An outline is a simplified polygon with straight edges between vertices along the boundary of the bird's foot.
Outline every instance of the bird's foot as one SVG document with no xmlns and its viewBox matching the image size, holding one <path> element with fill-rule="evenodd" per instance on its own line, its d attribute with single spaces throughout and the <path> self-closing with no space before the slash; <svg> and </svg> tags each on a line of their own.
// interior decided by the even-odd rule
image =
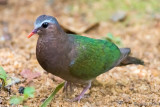
<svg viewBox="0 0 160 107">
<path fill-rule="evenodd" d="M 91 86 L 91 80 L 88 85 L 87 83 L 87 85 L 83 90 L 79 96 L 71 100 L 72 102 L 76 101 L 80 102 L 80 101 L 83 97 L 85 93 Z"/>
<path fill-rule="evenodd" d="M 76 101 L 80 102 L 81 98 L 82 100 L 83 95 L 79 95 L 79 96 L 71 100 L 71 102 L 75 102 Z"/>
</svg>

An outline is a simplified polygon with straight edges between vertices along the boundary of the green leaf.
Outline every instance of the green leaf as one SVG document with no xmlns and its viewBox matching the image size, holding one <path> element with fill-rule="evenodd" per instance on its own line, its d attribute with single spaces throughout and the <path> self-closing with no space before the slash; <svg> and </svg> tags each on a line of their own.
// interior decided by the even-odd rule
<svg viewBox="0 0 160 107">
<path fill-rule="evenodd" d="M 112 40 L 113 39 L 115 38 L 113 36 L 110 32 L 109 34 L 108 32 L 107 37 Z"/>
<path fill-rule="evenodd" d="M 4 69 L 0 66 L 0 78 L 2 81 L 2 89 L 4 87 L 6 83 L 7 75 Z"/>
<path fill-rule="evenodd" d="M 34 87 L 26 87 L 24 90 L 24 99 L 26 99 L 30 97 L 32 97 L 33 99 L 34 95 L 35 89 Z"/>
<path fill-rule="evenodd" d="M 10 99 L 10 104 L 17 105 L 23 103 L 23 101 L 28 99 L 30 97 L 34 97 L 34 93 L 35 91 L 34 87 L 27 87 L 24 89 L 24 93 L 23 96 L 12 96 Z"/>
<path fill-rule="evenodd" d="M 12 96 L 10 100 L 10 104 L 17 105 L 22 103 L 23 101 L 23 96 Z"/>
<path fill-rule="evenodd" d="M 119 37 L 115 37 L 110 33 L 108 33 L 106 38 L 105 39 L 109 41 L 114 43 L 120 47 L 124 46 L 123 45 L 121 39 Z"/>
<path fill-rule="evenodd" d="M 47 107 L 47 106 L 52 100 L 57 92 L 64 86 L 64 82 L 60 84 L 56 87 L 56 88 L 51 94 L 44 102 L 40 107 Z"/>
<path fill-rule="evenodd" d="M 12 83 L 12 82 L 11 78 L 10 78 L 6 80 L 6 84 L 4 85 L 8 86 L 7 85 Z"/>
</svg>

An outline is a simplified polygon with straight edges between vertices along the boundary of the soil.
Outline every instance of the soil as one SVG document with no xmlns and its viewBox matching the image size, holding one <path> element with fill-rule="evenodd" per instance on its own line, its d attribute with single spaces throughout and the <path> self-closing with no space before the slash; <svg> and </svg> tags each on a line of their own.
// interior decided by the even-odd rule
<svg viewBox="0 0 160 107">
<path fill-rule="evenodd" d="M 132 106 L 136 107 L 143 106 L 160 106 L 160 27 L 159 20 L 155 20 L 149 17 L 146 17 L 142 19 L 133 18 L 132 21 L 126 24 L 122 24 L 122 22 L 113 23 L 108 20 L 104 21 L 98 22 L 100 24 L 86 32 L 80 32 L 80 34 L 94 38 L 101 38 L 105 37 L 107 33 L 111 32 L 115 36 L 121 38 L 124 45 L 124 47 L 130 47 L 132 51 L 131 56 L 137 57 L 141 59 L 145 62 L 145 66 L 139 65 L 129 65 L 122 67 L 117 67 L 97 77 L 95 82 L 93 82 L 92 87 L 85 95 L 85 97 L 79 102 L 73 102 L 67 101 L 78 95 L 81 91 L 83 87 L 74 87 L 74 92 L 70 93 L 70 95 L 67 95 L 61 91 L 57 94 L 49 106 L 54 107 L 60 106 L 67 107 L 71 106 L 75 107 L 79 106 L 86 107 L 92 107 L 99 106 L 104 107 L 120 106 L 125 107 Z M 40 106 L 43 102 L 51 93 L 54 88 L 60 83 L 64 81 L 64 80 L 47 73 L 41 68 L 36 59 L 35 52 L 36 43 L 38 36 L 36 35 L 29 39 L 28 40 L 27 35 L 32 31 L 34 22 L 37 17 L 42 14 L 46 14 L 54 16 L 59 20 L 61 25 L 63 25 L 67 23 L 69 28 L 73 27 L 77 30 L 82 27 L 88 24 L 92 24 L 94 22 L 87 22 L 87 17 L 91 17 L 90 14 L 86 16 L 84 20 L 81 17 L 83 16 L 78 14 L 70 15 L 67 13 L 66 6 L 70 5 L 70 2 L 66 2 L 63 0 L 53 2 L 52 0 L 39 0 L 8 0 L 8 3 L 5 5 L 0 5 L 0 11 L 1 15 L 0 20 L 0 66 L 2 66 L 10 77 L 14 76 L 15 77 L 20 78 L 22 82 L 11 86 L 11 93 L 5 92 L 7 91 L 0 90 L 0 106 L 3 107 L 9 106 L 9 100 L 11 96 L 15 95 L 19 95 L 18 90 L 20 86 L 34 86 L 36 90 L 34 98 L 31 98 L 24 102 L 21 106 L 26 105 L 29 107 L 35 107 Z M 24 69 L 28 69 L 34 72 L 38 72 L 42 75 L 39 77 L 34 79 L 28 83 L 20 74 Z"/>
</svg>

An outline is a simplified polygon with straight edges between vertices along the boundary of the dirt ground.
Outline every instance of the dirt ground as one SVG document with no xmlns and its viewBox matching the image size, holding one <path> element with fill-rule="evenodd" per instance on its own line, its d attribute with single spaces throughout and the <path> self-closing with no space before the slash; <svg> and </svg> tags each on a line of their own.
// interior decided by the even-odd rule
<svg viewBox="0 0 160 107">
<path fill-rule="evenodd" d="M 59 83 L 64 82 L 59 78 L 51 76 L 53 75 L 48 74 L 41 68 L 36 59 L 35 52 L 36 43 L 38 36 L 34 36 L 29 39 L 26 36 L 32 31 L 34 22 L 37 17 L 42 14 L 46 14 L 54 16 L 59 20 L 61 25 L 67 26 L 71 29 L 74 28 L 78 33 L 94 38 L 100 38 L 105 37 L 107 33 L 111 32 L 113 35 L 121 38 L 124 45 L 124 47 L 130 47 L 132 51 L 131 55 L 141 59 L 145 62 L 145 66 L 139 65 L 129 65 L 122 67 L 117 67 L 101 75 L 96 78 L 97 81 L 93 83 L 92 88 L 86 93 L 84 98 L 79 102 L 81 103 L 67 101 L 76 96 L 82 91 L 82 87 L 74 87 L 74 91 L 71 95 L 67 96 L 61 90 L 55 97 L 49 106 L 52 107 L 62 106 L 63 107 L 75 107 L 79 106 L 86 107 L 97 107 L 95 106 L 108 107 L 117 106 L 128 107 L 135 106 L 133 107 L 146 106 L 160 106 L 160 25 L 159 21 L 148 17 L 141 19 L 136 18 L 124 25 L 121 24 L 121 22 L 113 23 L 109 21 L 103 21 L 98 23 L 100 24 L 86 32 L 78 32 L 77 28 L 78 29 L 94 23 L 90 21 L 86 21 L 87 17 L 90 18 L 93 16 L 89 14 L 83 20 L 82 15 L 75 14 L 69 16 L 65 7 L 71 2 L 66 2 L 63 0 L 61 0 L 52 4 L 52 0 L 40 0 L 42 1 L 34 0 L 9 0 L 7 5 L 0 5 L 0 11 L 1 15 L 0 20 L 0 65 L 4 68 L 8 75 L 20 78 L 21 80 L 25 79 L 20 75 L 21 71 L 28 69 L 33 72 L 37 72 L 41 73 L 41 76 L 32 80 L 31 82 L 22 81 L 21 83 L 16 84 L 11 87 L 11 92 L 10 94 L 5 91 L 0 90 L 0 107 L 4 107 L 9 106 L 9 100 L 11 96 L 15 95 L 19 95 L 18 90 L 20 86 L 34 86 L 36 90 L 34 99 L 33 97 L 24 102 L 21 106 L 26 105 L 29 107 L 36 107 L 43 103 L 43 102 L 49 95 L 52 91 Z"/>
</svg>

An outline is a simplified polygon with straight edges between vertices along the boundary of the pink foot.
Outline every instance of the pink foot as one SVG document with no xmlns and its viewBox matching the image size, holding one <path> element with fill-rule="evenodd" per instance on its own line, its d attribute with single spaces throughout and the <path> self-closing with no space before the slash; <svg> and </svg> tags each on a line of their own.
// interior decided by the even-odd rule
<svg viewBox="0 0 160 107">
<path fill-rule="evenodd" d="M 91 82 L 89 82 L 89 83 L 83 90 L 79 96 L 71 100 L 72 102 L 76 101 L 80 102 L 80 101 L 83 97 L 85 93 L 91 86 Z"/>
</svg>

